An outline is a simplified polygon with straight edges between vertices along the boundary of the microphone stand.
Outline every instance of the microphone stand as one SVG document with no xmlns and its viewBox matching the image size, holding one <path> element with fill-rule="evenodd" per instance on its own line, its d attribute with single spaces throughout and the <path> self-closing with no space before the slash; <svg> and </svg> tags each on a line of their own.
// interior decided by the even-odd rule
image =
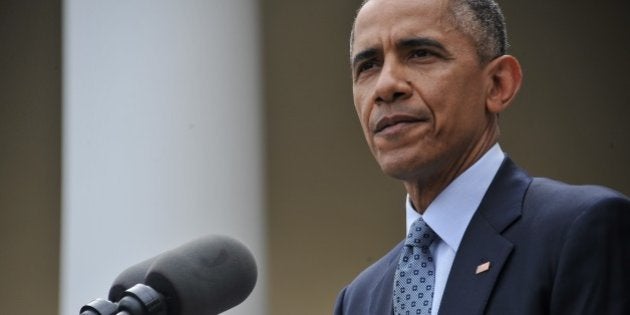
<svg viewBox="0 0 630 315">
<path fill-rule="evenodd" d="M 137 284 L 124 292 L 122 298 L 116 303 L 102 299 L 97 299 L 84 306 L 80 309 L 80 315 L 167 315 L 166 304 L 163 296 L 152 288 L 143 284 Z"/>
</svg>

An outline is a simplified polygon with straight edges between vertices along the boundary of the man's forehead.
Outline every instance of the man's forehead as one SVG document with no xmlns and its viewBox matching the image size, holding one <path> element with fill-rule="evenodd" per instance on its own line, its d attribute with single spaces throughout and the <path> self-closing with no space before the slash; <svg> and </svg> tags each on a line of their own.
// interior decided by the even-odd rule
<svg viewBox="0 0 630 315">
<path fill-rule="evenodd" d="M 361 9 L 358 14 L 355 22 L 352 47 L 353 52 L 379 45 L 382 36 L 386 36 L 390 38 L 399 38 L 422 35 L 419 32 L 445 27 L 444 23 L 453 24 L 451 19 L 446 20 L 448 9 L 448 0 L 369 0 Z"/>
<path fill-rule="evenodd" d="M 370 21 L 377 19 L 385 19 L 388 17 L 398 18 L 403 17 L 416 17 L 421 18 L 442 16 L 441 15 L 448 11 L 450 0 L 370 0 L 362 6 L 357 15 L 357 24 L 363 20 Z"/>
</svg>

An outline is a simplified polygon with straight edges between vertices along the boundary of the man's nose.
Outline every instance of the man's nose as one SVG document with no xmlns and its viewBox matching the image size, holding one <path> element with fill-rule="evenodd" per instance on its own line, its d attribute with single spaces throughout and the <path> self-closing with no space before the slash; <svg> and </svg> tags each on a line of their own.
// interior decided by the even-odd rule
<svg viewBox="0 0 630 315">
<path fill-rule="evenodd" d="M 379 75 L 379 77 L 375 87 L 374 97 L 377 104 L 390 103 L 408 98 L 412 93 L 412 88 L 407 76 L 405 67 L 397 61 L 389 61 L 384 63 Z"/>
</svg>

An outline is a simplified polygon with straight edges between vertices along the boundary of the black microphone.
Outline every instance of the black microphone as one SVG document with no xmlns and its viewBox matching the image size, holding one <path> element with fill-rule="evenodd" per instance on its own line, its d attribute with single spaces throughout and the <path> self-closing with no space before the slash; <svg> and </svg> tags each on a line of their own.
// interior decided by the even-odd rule
<svg viewBox="0 0 630 315">
<path fill-rule="evenodd" d="M 254 288 L 257 276 L 257 268 L 253 256 L 243 244 L 231 238 L 223 236 L 207 236 L 188 243 L 128 268 L 119 275 L 110 289 L 109 298 L 117 303 L 101 300 L 97 300 L 81 308 L 81 314 L 96 314 L 100 315 L 121 314 L 134 315 L 138 314 L 195 315 L 217 315 L 243 302 Z M 110 313 L 111 303 L 118 307 L 115 313 Z M 98 312 L 97 306 L 107 310 Z"/>
<path fill-rule="evenodd" d="M 213 236 L 196 240 L 179 247 L 158 257 L 148 270 L 144 283 L 162 294 L 166 297 L 168 315 L 213 315 L 218 314 L 239 304 L 249 295 L 255 286 L 257 275 L 257 269 L 255 261 L 252 255 L 246 247 L 236 240 L 222 236 Z"/>
</svg>

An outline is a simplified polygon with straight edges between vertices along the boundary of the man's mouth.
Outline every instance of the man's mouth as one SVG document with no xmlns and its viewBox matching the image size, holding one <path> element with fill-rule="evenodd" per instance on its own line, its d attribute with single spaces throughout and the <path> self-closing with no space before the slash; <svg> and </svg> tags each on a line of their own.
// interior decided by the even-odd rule
<svg viewBox="0 0 630 315">
<path fill-rule="evenodd" d="M 382 132 L 389 128 L 399 125 L 406 124 L 410 124 L 424 122 L 428 120 L 421 118 L 417 117 L 408 115 L 393 115 L 391 116 L 387 116 L 379 119 L 374 129 L 374 133 L 377 134 Z"/>
</svg>

